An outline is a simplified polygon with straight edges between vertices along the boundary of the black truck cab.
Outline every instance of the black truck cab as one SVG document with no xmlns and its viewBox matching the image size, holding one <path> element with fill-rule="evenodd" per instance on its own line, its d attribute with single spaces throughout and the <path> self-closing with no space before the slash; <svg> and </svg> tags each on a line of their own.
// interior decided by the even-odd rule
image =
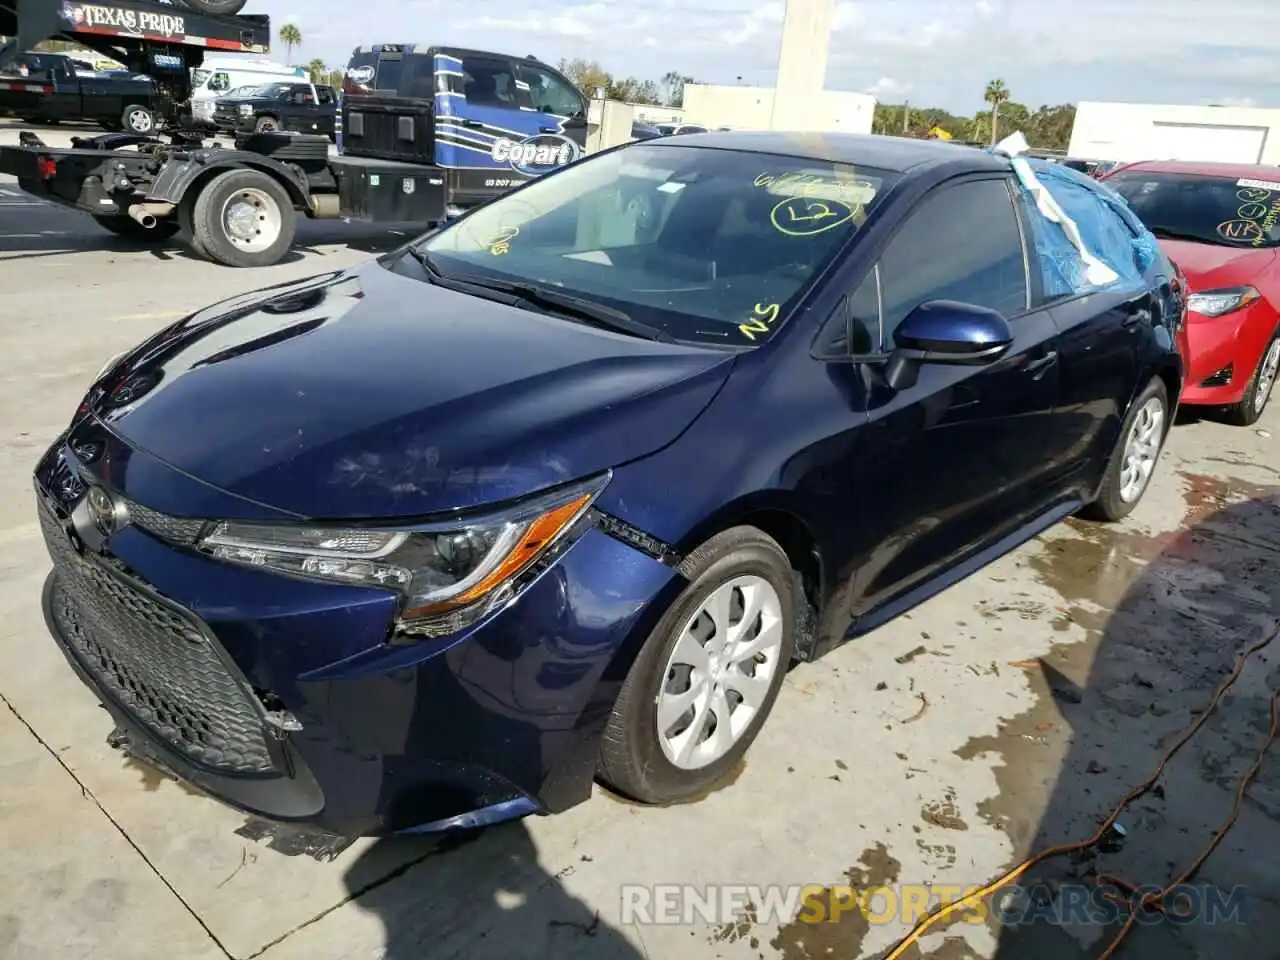
<svg viewBox="0 0 1280 960">
<path fill-rule="evenodd" d="M 343 94 L 341 151 L 344 156 L 431 165 L 439 169 L 450 209 L 463 209 L 484 202 L 532 178 L 580 158 L 586 150 L 587 102 L 583 94 L 558 71 L 534 58 L 452 47 L 409 44 L 377 44 L 355 48 L 345 73 Z"/>
<path fill-rule="evenodd" d="M 330 88 L 315 86 L 308 82 L 279 81 L 258 86 L 248 96 L 219 98 L 215 104 L 213 124 L 220 130 L 232 133 L 269 132 L 284 131 L 323 135 L 333 139 L 335 134 L 336 104 Z"/>
</svg>

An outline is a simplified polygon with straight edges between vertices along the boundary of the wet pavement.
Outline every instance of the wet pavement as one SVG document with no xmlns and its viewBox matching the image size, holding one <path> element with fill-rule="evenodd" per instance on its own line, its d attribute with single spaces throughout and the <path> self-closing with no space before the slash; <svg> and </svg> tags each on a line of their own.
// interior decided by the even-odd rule
<svg viewBox="0 0 1280 960">
<path fill-rule="evenodd" d="M 1254 430 L 1200 419 L 1176 427 L 1148 497 L 1131 520 L 1113 527 L 1070 521 L 871 635 L 791 672 L 770 723 L 731 780 L 690 806 L 643 809 L 598 790 L 590 802 L 558 817 L 528 821 L 453 840 L 335 843 L 245 818 L 123 758 L 105 744 L 111 722 L 69 672 L 45 633 L 37 602 L 47 563 L 34 523 L 27 471 L 103 361 L 179 314 L 235 292 L 358 261 L 392 237 L 320 232 L 293 262 L 259 272 L 225 270 L 179 256 L 126 249 L 78 217 L 15 200 L 0 182 L 0 408 L 5 426 L 0 471 L 0 850 L 0 958 L 359 960 L 544 957 L 954 960 L 1100 957 L 1123 914 L 1096 894 L 1101 877 L 1162 886 L 1189 866 L 1231 815 L 1236 786 L 1268 736 L 1270 699 L 1280 687 L 1280 641 L 1250 657 L 1230 691 L 1149 792 L 1124 810 L 1104 852 L 1068 855 L 1033 868 L 993 904 L 938 924 L 917 943 L 891 954 L 916 917 L 902 902 L 990 882 L 1034 851 L 1089 837 L 1118 800 L 1147 778 L 1280 611 L 1280 405 Z M 1239 818 L 1176 902 L 1193 920 L 1137 923 L 1117 958 L 1280 957 L 1280 780 L 1274 748 L 1242 803 Z M 662 884 L 713 892 L 749 885 L 732 916 L 714 915 L 677 896 L 674 917 L 627 915 L 628 891 L 656 898 Z M 766 898 L 803 888 L 809 896 L 783 910 Z M 887 887 L 860 910 L 849 893 Z M 998 924 L 994 906 L 1028 922 Z"/>
</svg>

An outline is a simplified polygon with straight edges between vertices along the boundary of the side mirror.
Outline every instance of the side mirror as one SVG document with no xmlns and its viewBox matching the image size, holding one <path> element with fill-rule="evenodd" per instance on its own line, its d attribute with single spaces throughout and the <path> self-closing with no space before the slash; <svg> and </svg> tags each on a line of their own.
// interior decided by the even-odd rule
<svg viewBox="0 0 1280 960">
<path fill-rule="evenodd" d="M 956 365 L 985 365 L 998 359 L 1007 351 L 1014 338 L 1006 319 L 996 310 L 956 301 L 936 300 L 920 304 L 905 317 L 893 334 L 895 348 L 890 355 L 884 373 L 889 386 L 897 391 L 915 385 L 921 365 L 926 363 Z"/>
</svg>

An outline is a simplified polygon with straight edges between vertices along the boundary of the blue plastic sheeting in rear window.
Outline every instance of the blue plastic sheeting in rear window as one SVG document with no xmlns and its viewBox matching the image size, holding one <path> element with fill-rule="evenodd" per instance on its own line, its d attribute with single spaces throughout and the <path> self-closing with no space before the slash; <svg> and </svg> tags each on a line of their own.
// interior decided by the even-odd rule
<svg viewBox="0 0 1280 960">
<path fill-rule="evenodd" d="M 1088 251 L 1116 272 L 1118 279 L 1108 286 L 1137 284 L 1156 258 L 1157 246 L 1155 239 L 1128 210 L 1122 198 L 1103 185 L 1072 169 L 1028 157 L 1027 162 L 1040 182 L 1063 210 L 1076 224 Z M 1034 198 L 1023 190 L 1031 214 L 1032 230 L 1037 256 L 1042 266 L 1046 297 L 1053 298 L 1081 293 L 1090 288 L 1080 256 L 1060 226 L 1039 215 Z"/>
</svg>

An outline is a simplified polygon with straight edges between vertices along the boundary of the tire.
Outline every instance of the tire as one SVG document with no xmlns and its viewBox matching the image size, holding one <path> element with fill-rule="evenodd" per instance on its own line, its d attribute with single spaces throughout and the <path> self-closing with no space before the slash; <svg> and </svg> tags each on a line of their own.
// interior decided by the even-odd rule
<svg viewBox="0 0 1280 960">
<path fill-rule="evenodd" d="M 1130 405 L 1116 444 L 1109 459 L 1104 478 L 1097 499 L 1080 512 L 1086 518 L 1103 522 L 1116 522 L 1125 518 L 1135 509 L 1148 488 L 1171 423 L 1168 393 L 1163 381 L 1157 376 L 1151 380 Z M 1149 429 L 1154 435 L 1155 449 L 1149 452 L 1149 465 L 1135 492 L 1132 488 L 1126 490 L 1128 448 L 1131 435 Z M 1142 426 L 1144 411 L 1157 411 L 1159 419 L 1152 427 Z"/>
<path fill-rule="evenodd" d="M 118 236 L 131 241 L 144 244 L 157 244 L 169 240 L 179 232 L 179 223 L 173 219 L 158 220 L 154 227 L 148 228 L 126 215 L 117 216 L 93 216 L 94 220 L 105 229 Z"/>
<path fill-rule="evenodd" d="M 689 582 L 650 634 L 627 677 L 603 734 L 598 775 L 614 790 L 640 803 L 672 804 L 698 799 L 738 764 L 758 734 L 775 702 L 794 652 L 795 614 L 794 575 L 786 554 L 776 542 L 757 528 L 742 525 L 717 534 L 686 557 L 680 568 Z M 777 616 L 767 660 L 749 659 L 751 678 L 729 666 L 719 674 L 723 678 L 736 677 L 740 687 L 767 669 L 767 680 L 760 683 L 754 716 L 747 714 L 730 747 L 715 752 L 710 734 L 704 740 L 705 757 L 677 764 L 679 743 L 663 743 L 691 730 L 690 713 L 696 721 L 705 717 L 703 732 L 709 734 L 720 727 L 711 720 L 718 712 L 704 704 L 700 712 L 691 707 L 678 715 L 679 700 L 669 715 L 668 738 L 659 735 L 662 698 L 674 696 L 669 689 L 686 694 L 698 683 L 699 673 L 687 668 L 676 650 L 706 650 L 705 643 L 714 644 L 718 631 L 699 641 L 711 620 L 702 607 L 714 595 L 740 600 L 739 585 L 766 599 L 765 610 L 770 620 Z M 720 703 L 735 713 L 747 706 L 730 682 Z M 763 631 L 766 619 L 756 621 Z"/>
<path fill-rule="evenodd" d="M 198 241 L 194 227 L 194 211 L 196 196 L 188 195 L 183 198 L 178 205 L 175 218 L 179 228 L 179 233 L 183 242 L 198 256 L 207 260 L 212 259 Z"/>
<path fill-rule="evenodd" d="M 122 128 L 127 132 L 142 135 L 149 135 L 154 133 L 156 127 L 154 114 L 148 107 L 137 104 L 133 104 L 126 107 L 122 114 L 121 119 Z"/>
<path fill-rule="evenodd" d="M 237 14 L 246 4 L 247 0 L 182 0 L 183 4 L 190 9 L 200 13 L 222 16 L 229 16 Z"/>
<path fill-rule="evenodd" d="M 280 127 L 280 121 L 276 117 L 269 115 L 264 115 L 257 118 L 254 127 L 254 133 L 273 133 L 279 131 Z"/>
<path fill-rule="evenodd" d="M 1277 331 L 1261 356 L 1246 389 L 1244 397 L 1239 403 L 1226 408 L 1227 419 L 1236 426 L 1251 426 L 1259 419 L 1274 391 L 1276 380 L 1280 378 L 1280 372 L 1276 369 L 1280 362 L 1280 330 Z"/>
<path fill-rule="evenodd" d="M 234 169 L 219 175 L 205 185 L 196 199 L 192 215 L 194 247 L 214 261 L 233 267 L 258 267 L 276 264 L 291 247 L 296 233 L 296 220 L 292 200 L 283 186 L 267 174 L 251 169 Z M 245 219 L 239 223 L 247 232 L 237 237 L 231 220 L 224 215 L 237 205 Z"/>
</svg>

